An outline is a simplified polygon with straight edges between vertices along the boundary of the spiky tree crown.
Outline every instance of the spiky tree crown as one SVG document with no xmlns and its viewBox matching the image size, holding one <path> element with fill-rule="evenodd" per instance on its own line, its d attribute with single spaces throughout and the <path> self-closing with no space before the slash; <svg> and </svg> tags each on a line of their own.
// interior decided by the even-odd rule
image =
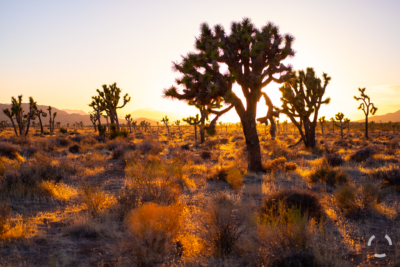
<svg viewBox="0 0 400 267">
<path fill-rule="evenodd" d="M 116 83 L 115 83 L 108 86 L 106 84 L 102 85 L 102 90 L 101 92 L 98 88 L 97 91 L 99 95 L 107 106 L 115 108 L 123 108 L 126 104 L 130 102 L 131 98 L 127 92 L 123 97 L 123 102 L 121 106 L 117 106 L 121 98 L 121 90 L 117 85 Z"/>
<path fill-rule="evenodd" d="M 323 116 L 319 118 L 318 121 L 323 124 L 324 123 L 326 122 L 325 117 L 326 116 Z"/>
<path fill-rule="evenodd" d="M 335 119 L 338 121 L 342 121 L 344 117 L 344 114 L 341 112 L 337 112 L 339 113 L 335 114 Z"/>
<path fill-rule="evenodd" d="M 295 117 L 308 117 L 317 110 L 318 110 L 322 104 L 330 104 L 330 97 L 323 99 L 328 83 L 332 79 L 325 73 L 323 73 L 323 81 L 317 77 L 313 68 L 307 68 L 305 73 L 303 70 L 298 72 L 298 75 L 293 71 L 290 76 L 283 86 L 278 89 L 282 92 L 281 102 L 282 100 L 282 113 L 291 114 Z M 315 122 L 316 118 L 314 118 Z"/>
<path fill-rule="evenodd" d="M 358 97 L 354 96 L 354 99 L 358 101 L 364 101 L 359 105 L 358 110 L 363 110 L 363 111 L 366 116 L 371 112 L 372 116 L 373 114 L 374 116 L 378 109 L 378 108 L 373 105 L 375 104 L 370 102 L 370 98 L 369 96 L 365 94 L 366 88 L 358 88 L 361 97 Z"/>
</svg>

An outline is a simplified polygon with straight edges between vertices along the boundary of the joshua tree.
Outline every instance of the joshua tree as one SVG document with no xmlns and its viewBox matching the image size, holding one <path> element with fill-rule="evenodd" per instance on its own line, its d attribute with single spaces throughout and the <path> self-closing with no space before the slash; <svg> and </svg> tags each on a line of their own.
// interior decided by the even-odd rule
<svg viewBox="0 0 400 267">
<path fill-rule="evenodd" d="M 283 123 L 284 131 L 287 132 L 287 128 L 288 122 L 286 119 Z"/>
<path fill-rule="evenodd" d="M 79 124 L 81 127 L 82 130 L 84 125 L 82 121 L 81 120 Z"/>
<path fill-rule="evenodd" d="M 47 109 L 49 112 L 49 123 L 50 133 L 53 134 L 54 129 L 55 117 L 57 116 L 57 112 L 54 112 L 53 114 L 53 118 L 51 112 L 52 107 L 50 105 L 48 109 Z"/>
<path fill-rule="evenodd" d="M 299 141 L 303 140 L 304 146 L 314 148 L 316 144 L 315 139 L 315 130 L 318 120 L 318 113 L 322 104 L 329 104 L 330 97 L 323 99 L 327 86 L 331 79 L 327 74 L 323 73 L 323 81 L 316 76 L 313 68 L 307 68 L 306 71 L 300 70 L 297 76 L 295 72 L 292 72 L 289 78 L 281 88 L 278 89 L 282 92 L 281 102 L 282 100 L 282 107 L 280 111 L 289 117 L 294 125 L 298 128 L 301 138 Z M 298 117 L 299 121 L 296 120 Z"/>
<path fill-rule="evenodd" d="M 268 122 L 271 124 L 269 133 L 270 131 L 271 139 L 274 140 L 275 140 L 276 131 L 277 129 L 276 125 L 275 118 L 278 118 L 280 112 L 276 110 L 274 110 L 274 106 L 273 106 L 272 102 L 266 93 L 262 92 L 261 94 L 262 94 L 268 107 L 268 111 L 266 116 L 261 118 L 258 118 L 257 121 L 265 124 L 265 127 L 268 126 Z"/>
<path fill-rule="evenodd" d="M 322 134 L 324 134 L 324 129 L 323 129 L 325 122 L 326 124 L 325 116 L 323 116 L 319 118 L 318 121 L 320 122 L 321 130 Z"/>
<path fill-rule="evenodd" d="M 98 116 L 97 115 L 94 111 L 93 113 L 89 113 L 90 117 L 90 119 L 94 127 L 95 132 L 97 132 L 97 129 L 96 124 Z"/>
<path fill-rule="evenodd" d="M 367 95 L 365 93 L 366 88 L 358 88 L 361 97 L 358 97 L 354 96 L 354 99 L 358 101 L 362 101 L 359 106 L 358 109 L 359 111 L 360 109 L 364 112 L 365 116 L 365 138 L 369 139 L 368 138 L 368 117 L 370 113 L 374 116 L 377 111 L 379 109 L 375 107 L 373 103 L 370 102 L 370 97 Z"/>
<path fill-rule="evenodd" d="M 260 145 L 256 125 L 256 116 L 257 104 L 261 96 L 261 90 L 272 82 L 280 83 L 284 81 L 282 76 L 289 71 L 290 67 L 284 65 L 283 61 L 289 57 L 293 56 L 294 52 L 291 47 L 294 38 L 289 35 L 282 36 L 279 32 L 278 27 L 270 23 L 260 29 L 255 28 L 249 19 L 245 19 L 241 22 L 232 22 L 230 34 L 226 33 L 222 26 L 216 25 L 213 30 L 205 22 L 201 27 L 201 34 L 196 40 L 197 53 L 192 53 L 182 59 L 184 64 L 180 64 L 184 72 L 194 69 L 201 74 L 199 82 L 206 81 L 207 86 L 201 86 L 200 93 L 194 96 L 195 100 L 207 104 L 206 99 L 211 99 L 220 106 L 222 101 L 233 106 L 238 114 L 243 125 L 243 130 L 246 140 L 248 163 L 248 172 L 262 172 Z M 232 85 L 235 81 L 241 87 L 245 100 L 245 104 L 232 90 Z M 186 86 L 184 93 L 190 94 L 192 86 Z M 228 73 L 221 69 L 219 65 L 227 65 Z M 212 120 L 210 128 L 216 125 Z"/>
<path fill-rule="evenodd" d="M 177 127 L 178 125 L 178 130 L 180 133 L 180 120 L 176 120 L 174 123 Z"/>
<path fill-rule="evenodd" d="M 184 118 L 181 120 L 189 124 L 190 125 L 194 126 L 195 134 L 195 143 L 197 140 L 197 125 L 201 124 L 200 123 L 199 114 L 196 114 L 196 117 L 192 117 L 192 116 L 185 118 Z"/>
<path fill-rule="evenodd" d="M 134 129 L 135 132 L 137 128 L 137 121 L 133 121 L 132 124 L 132 125 Z"/>
<path fill-rule="evenodd" d="M 97 91 L 98 93 L 100 98 L 102 107 L 101 109 L 106 111 L 108 116 L 110 117 L 111 124 L 116 124 L 118 130 L 120 129 L 119 124 L 117 112 L 117 109 L 119 109 L 123 108 L 126 104 L 130 102 L 131 98 L 127 92 L 123 97 L 123 102 L 119 107 L 118 105 L 121 98 L 121 94 L 122 90 L 118 88 L 116 83 L 115 83 L 108 86 L 106 84 L 102 85 L 102 90 L 101 92 L 98 88 Z"/>
<path fill-rule="evenodd" d="M 149 123 L 148 123 L 144 120 L 140 122 L 140 127 L 144 128 L 145 132 L 147 132 L 147 127 L 151 124 Z"/>
<path fill-rule="evenodd" d="M 331 117 L 330 120 L 332 123 L 333 128 L 333 132 L 334 132 L 335 124 L 335 118 L 333 117 Z"/>
<path fill-rule="evenodd" d="M 131 133 L 132 133 L 132 129 L 131 126 L 133 119 L 131 116 L 131 114 L 127 114 L 125 117 L 126 122 L 127 121 L 130 132 Z"/>
<path fill-rule="evenodd" d="M 350 122 L 351 120 L 347 118 L 345 118 L 344 121 L 347 125 L 348 132 L 350 132 Z"/>
<path fill-rule="evenodd" d="M 41 118 L 42 117 L 47 117 L 47 113 L 43 111 L 40 109 L 36 108 L 34 112 L 35 112 L 35 116 L 39 119 L 39 122 L 41 131 L 41 135 L 43 135 L 44 131 L 43 128 L 43 124 Z"/>
<path fill-rule="evenodd" d="M 343 140 L 343 130 L 346 126 L 346 121 L 348 121 L 349 123 L 350 120 L 346 118 L 344 118 L 344 114 L 342 112 L 338 112 L 335 116 L 336 121 L 337 121 L 340 123 L 335 125 L 340 128 L 341 132 L 341 137 Z"/>
<path fill-rule="evenodd" d="M 22 95 L 18 95 L 18 100 L 14 97 L 12 97 L 12 101 L 11 110 L 7 108 L 3 110 L 4 114 L 10 119 L 14 129 L 16 136 L 27 136 L 29 132 L 29 127 L 31 119 L 35 119 L 35 115 L 36 103 L 31 96 L 29 99 L 29 113 L 25 115 L 22 106 Z M 16 126 L 14 122 L 14 121 L 14 117 L 15 115 L 15 120 L 17 124 Z M 26 132 L 25 129 L 25 125 L 26 127 Z M 18 131 L 17 129 L 18 126 Z"/>
<path fill-rule="evenodd" d="M 167 129 L 169 135 L 169 119 L 166 115 L 164 118 L 162 118 L 161 122 L 165 124 L 164 125 L 168 128 Z"/>
</svg>

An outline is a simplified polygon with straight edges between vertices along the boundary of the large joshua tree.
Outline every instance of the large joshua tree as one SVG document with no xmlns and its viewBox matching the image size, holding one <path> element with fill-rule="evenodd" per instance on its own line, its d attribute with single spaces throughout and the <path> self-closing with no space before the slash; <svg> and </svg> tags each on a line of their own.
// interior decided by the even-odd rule
<svg viewBox="0 0 400 267">
<path fill-rule="evenodd" d="M 358 88 L 358 89 L 360 93 L 360 97 L 354 96 L 354 99 L 358 101 L 362 101 L 359 106 L 358 109 L 363 111 L 365 115 L 365 138 L 369 139 L 368 138 L 368 117 L 370 113 L 374 116 L 378 109 L 378 108 L 374 106 L 374 104 L 370 102 L 370 97 L 367 95 L 365 93 L 366 88 Z"/>
<path fill-rule="evenodd" d="M 248 172 L 262 172 L 260 145 L 256 125 L 256 116 L 257 104 L 261 96 L 261 90 L 272 82 L 282 83 L 284 74 L 290 71 L 290 66 L 286 66 L 282 63 L 285 59 L 294 55 L 294 51 L 291 47 L 294 39 L 291 35 L 281 35 L 276 25 L 269 23 L 258 30 L 247 18 L 240 22 L 231 23 L 231 32 L 227 34 L 222 26 L 216 25 L 212 30 L 205 22 L 201 27 L 201 34 L 196 40 L 197 53 L 191 53 L 184 57 L 184 66 L 191 67 L 204 74 L 203 78 L 208 78 L 212 85 L 203 89 L 202 94 L 215 100 L 220 104 L 224 101 L 234 107 L 241 120 L 246 141 L 248 164 Z M 232 85 L 235 81 L 241 88 L 245 99 L 245 103 L 232 91 Z M 227 66 L 227 72 L 221 69 L 222 64 Z"/>
<path fill-rule="evenodd" d="M 102 90 L 97 89 L 97 91 L 101 99 L 102 109 L 102 110 L 106 110 L 107 114 L 110 118 L 111 124 L 116 124 L 118 130 L 120 129 L 118 117 L 117 113 L 117 109 L 119 109 L 123 108 L 126 104 L 130 102 L 131 98 L 127 92 L 122 98 L 122 105 L 118 106 L 121 99 L 121 94 L 122 90 L 118 87 L 116 83 L 115 83 L 108 86 L 106 84 L 102 85 Z"/>
<path fill-rule="evenodd" d="M 330 103 L 330 97 L 323 99 L 327 86 L 331 79 L 327 74 L 323 73 L 322 80 L 316 76 L 313 68 L 307 68 L 306 71 L 292 72 L 287 81 L 279 90 L 283 93 L 281 98 L 282 104 L 281 112 L 288 116 L 292 122 L 298 129 L 301 136 L 301 139 L 306 147 L 314 148 L 316 144 L 315 137 L 315 130 L 318 120 L 318 113 L 321 105 Z"/>
</svg>

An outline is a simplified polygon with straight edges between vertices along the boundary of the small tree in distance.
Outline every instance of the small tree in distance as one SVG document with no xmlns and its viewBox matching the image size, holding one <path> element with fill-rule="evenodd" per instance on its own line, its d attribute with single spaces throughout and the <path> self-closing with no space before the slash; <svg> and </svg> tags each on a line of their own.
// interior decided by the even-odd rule
<svg viewBox="0 0 400 267">
<path fill-rule="evenodd" d="M 358 101 L 362 101 L 359 106 L 358 109 L 363 111 L 365 115 L 365 138 L 369 139 L 368 138 L 368 117 L 370 113 L 374 116 L 378 109 L 378 108 L 374 106 L 374 104 L 370 102 L 370 98 L 369 96 L 365 94 L 366 88 L 358 88 L 358 89 L 360 93 L 360 97 L 358 97 L 354 96 L 354 99 Z"/>
<path fill-rule="evenodd" d="M 161 122 L 167 127 L 168 135 L 169 133 L 169 119 L 166 115 L 164 118 L 162 118 Z"/>
<path fill-rule="evenodd" d="M 325 122 L 326 124 L 325 116 L 323 116 L 319 118 L 318 121 L 320 122 L 321 130 L 322 134 L 324 134 L 324 127 L 323 129 Z"/>
<path fill-rule="evenodd" d="M 331 117 L 330 120 L 332 123 L 333 128 L 333 132 L 334 132 L 335 124 L 335 118 L 333 117 Z"/>
<path fill-rule="evenodd" d="M 347 127 L 346 126 L 346 125 L 345 121 L 349 120 L 344 118 L 344 114 L 341 112 L 337 112 L 339 113 L 335 114 L 335 120 L 339 122 L 340 123 L 335 126 L 338 126 L 340 128 L 341 132 L 341 137 L 343 140 L 343 128 Z"/>
<path fill-rule="evenodd" d="M 323 99 L 327 86 L 331 78 L 325 73 L 322 74 L 323 81 L 316 76 L 313 68 L 307 68 L 306 71 L 299 71 L 298 75 L 294 72 L 291 73 L 290 77 L 284 85 L 279 89 L 282 93 L 281 102 L 282 100 L 282 107 L 280 111 L 289 117 L 292 122 L 299 130 L 301 137 L 299 143 L 302 139 L 305 146 L 313 148 L 316 146 L 315 137 L 315 130 L 318 120 L 318 113 L 321 105 L 330 103 L 330 97 Z"/>
<path fill-rule="evenodd" d="M 131 126 L 133 119 L 131 116 L 131 114 L 127 114 L 125 117 L 126 122 L 127 121 L 130 132 L 131 134 L 132 132 L 132 128 Z"/>
<path fill-rule="evenodd" d="M 199 114 L 196 114 L 196 117 L 192 117 L 192 116 L 185 118 L 184 118 L 181 120 L 189 124 L 190 125 L 194 126 L 195 134 L 195 143 L 197 140 L 197 125 L 201 124 L 200 123 L 199 116 Z"/>
</svg>

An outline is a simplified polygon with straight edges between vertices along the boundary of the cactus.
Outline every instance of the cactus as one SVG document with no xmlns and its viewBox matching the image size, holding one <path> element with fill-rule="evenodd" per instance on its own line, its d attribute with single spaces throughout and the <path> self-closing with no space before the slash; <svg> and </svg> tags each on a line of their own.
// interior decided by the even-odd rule
<svg viewBox="0 0 400 267">
<path fill-rule="evenodd" d="M 199 114 L 196 114 L 196 117 L 192 117 L 192 116 L 185 118 L 184 118 L 181 120 L 189 124 L 190 125 L 194 126 L 195 134 L 195 142 L 197 142 L 197 125 L 201 124 L 200 123 L 199 116 Z"/>
<path fill-rule="evenodd" d="M 374 116 L 378 109 L 378 108 L 374 106 L 374 104 L 370 102 L 370 98 L 369 96 L 365 94 L 366 88 L 358 88 L 361 97 L 358 97 L 354 96 L 354 99 L 358 101 L 362 101 L 359 106 L 358 109 L 363 111 L 365 115 L 365 138 L 369 139 L 368 138 L 368 117 L 370 113 Z"/>
<path fill-rule="evenodd" d="M 131 134 L 132 132 L 132 128 L 131 126 L 133 119 L 131 116 L 131 114 L 127 114 L 125 117 L 126 122 L 127 121 L 130 132 Z M 135 125 L 136 127 L 136 124 Z"/>
<path fill-rule="evenodd" d="M 121 94 L 122 90 L 118 87 L 116 83 L 115 83 L 108 86 L 106 84 L 102 85 L 102 91 L 98 89 L 97 90 L 98 93 L 100 98 L 101 110 L 105 110 L 107 112 L 107 116 L 109 116 L 111 123 L 112 124 L 116 124 L 118 130 L 120 129 L 118 117 L 117 113 L 117 109 L 119 109 L 123 108 L 126 104 L 130 102 L 131 98 L 127 92 L 123 97 L 123 102 L 119 107 L 118 105 L 121 98 Z"/>
<path fill-rule="evenodd" d="M 318 120 L 320 123 L 321 131 L 323 135 L 324 133 L 324 127 L 323 129 L 325 122 L 326 124 L 325 116 L 323 116 L 318 119 Z"/>
<path fill-rule="evenodd" d="M 315 135 L 315 129 L 317 125 L 318 115 L 321 105 L 330 103 L 330 97 L 323 99 L 327 86 L 331 78 L 325 73 L 322 74 L 323 81 L 315 75 L 315 72 L 313 68 L 307 68 L 306 71 L 300 70 L 298 73 L 294 72 L 291 73 L 283 86 L 278 89 L 282 92 L 282 107 L 280 111 L 289 117 L 292 122 L 298 129 L 301 136 L 301 139 L 306 147 L 314 148 L 316 146 Z"/>
</svg>

